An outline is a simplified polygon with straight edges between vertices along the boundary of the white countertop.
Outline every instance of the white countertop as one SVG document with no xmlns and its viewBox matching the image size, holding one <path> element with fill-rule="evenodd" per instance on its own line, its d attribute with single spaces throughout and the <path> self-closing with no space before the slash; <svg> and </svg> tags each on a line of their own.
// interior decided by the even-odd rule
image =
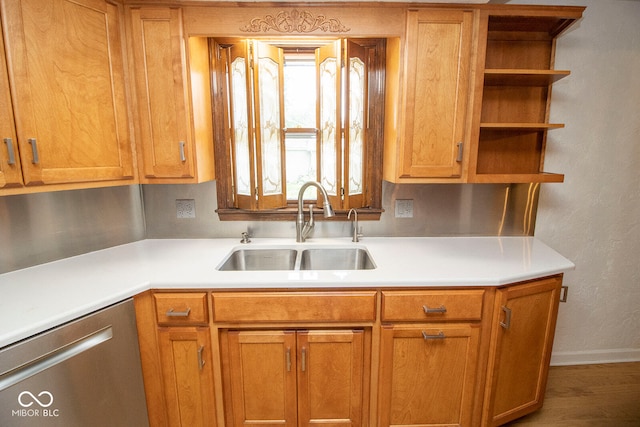
<svg viewBox="0 0 640 427">
<path fill-rule="evenodd" d="M 245 289 L 395 287 L 446 287 L 497 286 L 564 272 L 574 268 L 574 264 L 534 237 L 444 237 L 426 238 L 366 237 L 359 244 L 368 250 L 378 268 L 371 270 L 341 271 L 270 271 L 248 272 L 217 271 L 216 267 L 234 247 L 321 245 L 353 245 L 349 239 L 310 239 L 307 243 L 298 244 L 292 239 L 253 239 L 249 245 L 241 245 L 238 239 L 191 239 L 143 240 L 0 275 L 0 348 L 132 296 L 148 289 Z"/>
</svg>

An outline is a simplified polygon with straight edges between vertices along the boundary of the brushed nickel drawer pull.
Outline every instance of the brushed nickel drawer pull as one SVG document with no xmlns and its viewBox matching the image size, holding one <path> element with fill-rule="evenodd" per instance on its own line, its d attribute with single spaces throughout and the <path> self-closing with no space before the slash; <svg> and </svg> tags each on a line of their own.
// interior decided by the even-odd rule
<svg viewBox="0 0 640 427">
<path fill-rule="evenodd" d="M 505 313 L 505 318 L 504 322 L 500 322 L 499 325 L 505 329 L 509 329 L 510 327 L 511 322 L 512 310 L 505 306 L 500 307 L 502 308 L 502 309 Z"/>
<path fill-rule="evenodd" d="M 287 347 L 285 356 L 286 360 L 286 368 L 287 372 L 290 372 L 291 370 L 291 349 Z"/>
<path fill-rule="evenodd" d="M 188 308 L 184 311 L 176 311 L 172 308 L 166 312 L 166 316 L 169 317 L 188 317 L 190 313 L 191 308 Z"/>
<path fill-rule="evenodd" d="M 205 361 L 203 357 L 204 345 L 201 345 L 198 349 L 197 353 L 198 359 L 198 365 L 200 370 L 204 369 Z"/>
<path fill-rule="evenodd" d="M 443 305 L 442 305 L 439 307 L 434 308 L 430 308 L 426 305 L 423 305 L 423 309 L 425 314 L 438 313 L 446 313 L 447 311 L 446 307 Z"/>
<path fill-rule="evenodd" d="M 10 165 L 14 165 L 15 163 L 15 154 L 13 149 L 12 140 L 11 138 L 4 138 L 4 141 L 7 146 L 8 156 L 8 164 Z"/>
<path fill-rule="evenodd" d="M 425 341 L 426 340 L 432 340 L 445 339 L 446 337 L 443 331 L 440 331 L 438 334 L 434 335 L 428 334 L 424 331 L 422 331 L 422 335 Z"/>
<path fill-rule="evenodd" d="M 564 285 L 565 286 L 561 286 L 561 296 L 559 300 L 559 302 L 567 303 L 568 293 L 568 286 Z"/>
<path fill-rule="evenodd" d="M 39 162 L 39 158 L 36 138 L 30 138 L 29 137 L 28 142 L 31 146 L 32 150 L 32 163 L 34 164 L 38 164 Z"/>
<path fill-rule="evenodd" d="M 458 151 L 456 159 L 456 162 L 462 162 L 463 158 L 464 146 L 464 142 L 458 142 L 457 145 Z"/>
<path fill-rule="evenodd" d="M 306 354 L 307 352 L 306 347 L 302 347 L 301 354 L 302 354 L 301 367 L 302 372 L 305 372 L 306 370 Z"/>
<path fill-rule="evenodd" d="M 185 142 L 180 140 L 179 145 L 180 161 L 183 162 L 187 161 L 186 160 L 185 149 Z"/>
</svg>

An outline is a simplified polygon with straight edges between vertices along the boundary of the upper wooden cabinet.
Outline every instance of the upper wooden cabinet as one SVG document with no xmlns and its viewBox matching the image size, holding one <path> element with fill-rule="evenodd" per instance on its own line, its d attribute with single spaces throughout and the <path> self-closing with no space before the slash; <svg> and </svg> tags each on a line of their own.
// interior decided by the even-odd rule
<svg viewBox="0 0 640 427">
<path fill-rule="evenodd" d="M 5 59 L 4 44 L 0 33 L 0 117 L 3 117 L 0 121 L 0 189 L 8 187 L 20 187 L 23 185 L 17 141 L 14 122 L 11 98 Z"/>
<path fill-rule="evenodd" d="M 213 131 L 209 68 L 209 51 L 207 38 L 192 37 L 187 40 L 183 31 L 181 8 L 132 8 L 131 13 L 131 36 L 137 107 L 137 145 L 140 179 L 141 183 L 194 183 L 212 180 L 214 176 L 213 145 Z"/>
<path fill-rule="evenodd" d="M 403 88 L 401 105 L 398 117 L 400 125 L 398 138 L 391 137 L 386 140 L 388 157 L 385 162 L 384 178 L 392 182 L 422 182 L 430 178 L 460 181 L 463 175 L 465 157 L 464 150 L 469 146 L 468 105 L 471 83 L 471 73 L 474 12 L 469 10 L 451 10 L 425 9 L 408 11 L 406 37 L 404 49 L 404 69 L 401 82 Z"/>
<path fill-rule="evenodd" d="M 501 9 L 497 11 L 481 11 L 479 62 L 476 84 L 478 89 L 474 127 L 477 133 L 473 140 L 478 144 L 472 147 L 469 168 L 469 182 L 563 182 L 563 174 L 545 173 L 544 166 L 547 132 L 565 126 L 558 123 L 548 123 L 552 83 L 570 74 L 568 70 L 554 70 L 555 43 L 557 36 L 582 15 L 583 7 L 545 7 L 533 9 Z"/>
<path fill-rule="evenodd" d="M 570 71 L 554 69 L 555 43 L 558 36 L 583 15 L 584 7 L 542 6 L 486 6 L 471 8 L 467 5 L 460 8 L 442 9 L 422 8 L 408 12 L 405 39 L 388 39 L 384 179 L 397 183 L 469 182 L 474 183 L 562 182 L 564 175 L 544 172 L 544 161 L 548 131 L 564 127 L 558 123 L 548 123 L 552 84 L 567 75 Z"/>
<path fill-rule="evenodd" d="M 12 125 L 11 120 L 3 121 L 3 138 L 17 139 L 24 185 L 29 186 L 52 185 L 46 188 L 67 188 L 54 185 L 79 183 L 86 186 L 125 184 L 135 180 L 125 89 L 123 44 L 120 37 L 121 27 L 119 6 L 103 0 L 55 0 L 44 2 L 37 0 L 4 0 L 0 4 L 14 119 L 17 132 L 13 138 L 4 127 Z M 2 169 L 6 181 L 7 167 L 5 162 L 7 145 L 3 142 Z M 7 108 L 6 91 L 2 90 L 2 111 Z M 5 85 L 4 69 L 0 76 L 0 84 Z M 18 161 L 14 145 L 14 155 Z"/>
</svg>

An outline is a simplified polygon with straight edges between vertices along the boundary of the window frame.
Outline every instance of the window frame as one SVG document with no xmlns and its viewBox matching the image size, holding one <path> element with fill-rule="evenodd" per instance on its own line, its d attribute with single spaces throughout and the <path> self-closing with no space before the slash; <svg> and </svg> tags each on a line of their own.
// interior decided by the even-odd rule
<svg viewBox="0 0 640 427">
<path fill-rule="evenodd" d="M 252 210 L 235 208 L 234 197 L 229 113 L 227 103 L 226 67 L 227 61 L 225 47 L 239 39 L 212 39 L 210 44 L 212 68 L 212 89 L 214 116 L 214 123 L 224 124 L 214 127 L 214 145 L 216 176 L 216 186 L 218 207 L 216 211 L 221 221 L 268 221 L 295 220 L 297 211 L 297 203 L 289 200 L 286 207 L 268 210 Z M 369 86 L 369 102 L 367 139 L 365 159 L 365 171 L 366 191 L 364 197 L 367 207 L 357 209 L 360 220 L 379 220 L 382 213 L 383 148 L 384 136 L 386 39 L 349 38 L 349 40 L 368 48 Z M 325 219 L 319 214 L 318 220 L 344 220 L 347 214 L 347 209 L 337 209 L 335 218 Z M 300 43 L 308 45 L 309 39 L 300 39 Z M 286 39 L 287 44 L 295 43 L 296 39 Z"/>
</svg>

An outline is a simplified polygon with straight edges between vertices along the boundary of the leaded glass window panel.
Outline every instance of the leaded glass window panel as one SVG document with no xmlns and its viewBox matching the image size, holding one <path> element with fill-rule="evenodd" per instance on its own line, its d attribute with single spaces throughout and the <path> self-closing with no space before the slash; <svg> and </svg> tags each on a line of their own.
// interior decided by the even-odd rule
<svg viewBox="0 0 640 427">
<path fill-rule="evenodd" d="M 339 124 L 336 120 L 337 99 L 336 95 L 337 75 L 337 58 L 327 58 L 321 63 L 319 68 L 320 88 L 320 143 L 322 160 L 321 163 L 321 183 L 329 195 L 337 195 L 339 190 L 337 179 L 337 163 L 338 159 L 337 134 L 340 130 Z"/>
<path fill-rule="evenodd" d="M 281 142 L 282 131 L 280 127 L 280 98 L 279 75 L 279 65 L 270 58 L 259 58 L 259 82 L 260 116 L 262 171 L 262 189 L 264 195 L 279 194 L 283 191 L 282 181 Z"/>
<path fill-rule="evenodd" d="M 349 71 L 349 122 L 348 126 L 349 136 L 349 180 L 348 187 L 350 195 L 361 194 L 363 190 L 364 137 L 365 123 L 364 111 L 365 95 L 365 65 L 360 58 L 350 58 Z"/>
<path fill-rule="evenodd" d="M 249 130 L 247 102 L 247 87 L 246 64 L 245 58 L 239 57 L 234 60 L 231 65 L 231 73 L 233 100 L 232 105 L 232 115 L 233 121 L 232 126 L 234 138 L 235 163 L 236 181 L 236 190 L 237 194 L 246 195 L 251 195 L 251 171 L 250 148 Z"/>
</svg>

